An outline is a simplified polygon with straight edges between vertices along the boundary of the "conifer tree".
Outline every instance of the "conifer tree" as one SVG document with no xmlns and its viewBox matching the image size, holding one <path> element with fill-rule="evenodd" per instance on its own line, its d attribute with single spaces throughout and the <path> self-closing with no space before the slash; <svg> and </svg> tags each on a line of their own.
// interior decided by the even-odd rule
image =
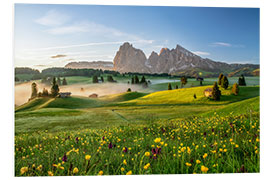
<svg viewBox="0 0 270 180">
<path fill-rule="evenodd" d="M 168 83 L 168 90 L 172 90 L 172 88 L 171 83 Z"/>
<path fill-rule="evenodd" d="M 56 97 L 59 93 L 59 87 L 57 83 L 56 84 L 56 79 L 54 76 L 51 89 L 51 93 L 52 97 Z"/>
<path fill-rule="evenodd" d="M 34 81 L 31 86 L 32 91 L 31 96 L 31 98 L 33 98 L 37 97 L 38 93 L 37 85 Z"/>
<path fill-rule="evenodd" d="M 215 101 L 216 101 L 220 100 L 221 92 L 219 89 L 218 84 L 217 86 L 217 82 L 215 82 L 212 90 L 212 96 Z"/>
<path fill-rule="evenodd" d="M 62 85 L 67 85 L 67 82 L 64 76 L 62 83 Z"/>
<path fill-rule="evenodd" d="M 94 74 L 92 81 L 94 83 L 98 83 L 98 77 L 95 75 Z"/>
<path fill-rule="evenodd" d="M 243 73 L 240 78 L 239 76 L 238 82 L 239 86 L 246 86 L 245 77 L 244 79 Z"/>
<path fill-rule="evenodd" d="M 140 83 L 142 84 L 146 82 L 146 80 L 144 76 L 142 76 Z"/>
<path fill-rule="evenodd" d="M 135 84 L 139 84 L 140 83 L 139 79 L 137 75 L 135 75 Z"/>
<path fill-rule="evenodd" d="M 224 75 L 221 73 L 220 74 L 218 78 L 218 85 L 221 85 L 221 82 Z"/>
<path fill-rule="evenodd" d="M 225 89 L 227 89 L 229 85 L 229 82 L 226 76 L 223 76 L 221 82 L 221 87 Z"/>
</svg>

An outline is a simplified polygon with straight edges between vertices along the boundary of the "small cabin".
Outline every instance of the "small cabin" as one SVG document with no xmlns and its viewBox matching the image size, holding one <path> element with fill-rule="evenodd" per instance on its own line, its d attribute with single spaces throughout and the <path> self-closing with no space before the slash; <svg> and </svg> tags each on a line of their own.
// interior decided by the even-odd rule
<svg viewBox="0 0 270 180">
<path fill-rule="evenodd" d="M 71 92 L 60 92 L 59 95 L 60 98 L 66 98 L 71 96 Z"/>
<path fill-rule="evenodd" d="M 208 88 L 204 90 L 204 96 L 207 97 L 212 97 L 213 89 L 212 88 Z"/>
<path fill-rule="evenodd" d="M 92 93 L 94 94 L 89 95 L 89 98 L 98 98 L 98 94 Z"/>
</svg>

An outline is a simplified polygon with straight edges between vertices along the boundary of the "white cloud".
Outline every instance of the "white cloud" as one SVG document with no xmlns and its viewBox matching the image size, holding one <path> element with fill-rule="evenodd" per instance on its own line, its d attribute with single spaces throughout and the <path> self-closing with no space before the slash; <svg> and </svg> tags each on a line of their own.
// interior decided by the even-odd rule
<svg viewBox="0 0 270 180">
<path fill-rule="evenodd" d="M 219 46 L 224 47 L 229 47 L 233 46 L 229 43 L 223 42 L 215 42 L 211 44 L 211 46 L 218 47 L 218 46 L 221 47 Z"/>
<path fill-rule="evenodd" d="M 195 55 L 202 56 L 200 55 L 207 56 L 211 54 L 209 52 L 197 51 L 192 51 L 192 53 L 197 54 Z"/>
<path fill-rule="evenodd" d="M 55 35 L 69 34 L 85 32 L 89 32 L 89 28 L 87 24 L 72 24 L 74 25 L 70 25 L 64 26 L 54 27 L 50 29 L 46 30 L 49 33 Z"/>
<path fill-rule="evenodd" d="M 65 49 L 79 47 L 93 46 L 106 45 L 112 45 L 123 44 L 125 42 L 136 43 L 141 44 L 139 43 L 144 44 L 152 44 L 153 42 L 153 40 L 144 40 L 140 39 L 142 40 L 128 41 L 120 41 L 104 42 L 91 43 L 79 44 L 70 45 L 60 46 L 56 46 L 41 48 L 33 49 L 29 49 L 23 50 L 26 52 L 31 51 L 29 52 L 38 51 L 42 51 L 58 49 Z"/>
<path fill-rule="evenodd" d="M 34 21 L 37 23 L 45 26 L 57 26 L 65 24 L 70 18 L 68 15 L 60 13 L 55 10 L 51 10 L 49 11 L 42 17 Z"/>
</svg>

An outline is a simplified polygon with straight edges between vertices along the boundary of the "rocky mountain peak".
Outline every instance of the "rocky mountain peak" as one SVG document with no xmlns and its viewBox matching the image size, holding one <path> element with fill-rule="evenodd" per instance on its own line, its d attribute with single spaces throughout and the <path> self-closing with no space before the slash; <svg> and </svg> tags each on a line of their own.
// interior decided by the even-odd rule
<svg viewBox="0 0 270 180">
<path fill-rule="evenodd" d="M 124 50 L 134 46 L 131 45 L 133 44 L 128 43 L 130 42 L 125 42 L 124 44 L 120 46 L 120 49 Z"/>
<path fill-rule="evenodd" d="M 177 44 L 175 49 L 162 48 L 159 54 L 153 51 L 152 52 L 148 59 L 146 57 L 143 51 L 139 49 L 134 48 L 130 43 L 126 42 L 120 47 L 114 59 L 114 70 L 121 72 L 128 72 L 151 73 L 160 73 L 179 74 L 184 73 L 184 75 L 191 74 L 193 75 L 199 72 L 196 71 L 202 71 L 216 73 L 222 72 L 225 70 L 230 71 L 245 67 L 248 65 L 230 65 L 230 64 L 213 61 L 209 59 L 204 59 L 198 56 Z M 255 65 L 249 67 L 253 69 L 259 66 Z"/>
</svg>

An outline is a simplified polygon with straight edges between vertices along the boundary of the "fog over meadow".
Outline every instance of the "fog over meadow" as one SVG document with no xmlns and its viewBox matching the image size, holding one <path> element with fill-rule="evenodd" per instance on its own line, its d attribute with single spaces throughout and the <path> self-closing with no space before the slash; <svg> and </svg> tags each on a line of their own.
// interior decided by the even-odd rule
<svg viewBox="0 0 270 180">
<path fill-rule="evenodd" d="M 60 86 L 60 92 L 71 92 L 71 96 L 79 96 L 90 97 L 88 96 L 94 93 L 98 94 L 99 98 L 101 96 L 114 94 L 126 92 L 129 87 L 133 91 L 142 91 L 144 90 L 141 86 L 121 83 L 101 83 L 97 84 L 77 84 L 62 86 Z M 35 81 L 30 81 L 32 82 L 28 82 L 15 85 L 15 106 L 19 106 L 27 102 L 31 95 L 31 84 Z M 51 86 L 45 85 L 46 84 L 36 82 L 38 90 L 38 92 L 42 92 L 43 88 L 46 88 L 50 93 Z"/>
</svg>

